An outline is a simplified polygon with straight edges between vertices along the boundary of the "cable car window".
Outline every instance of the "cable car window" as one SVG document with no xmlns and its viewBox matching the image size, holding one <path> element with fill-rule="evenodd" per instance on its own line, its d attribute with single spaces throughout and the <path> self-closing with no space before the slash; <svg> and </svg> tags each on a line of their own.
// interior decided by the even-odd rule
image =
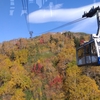
<svg viewBox="0 0 100 100">
<path fill-rule="evenodd" d="M 91 57 L 92 63 L 97 63 L 98 60 L 97 53 L 94 41 L 92 44 L 91 42 Z"/>
<path fill-rule="evenodd" d="M 78 55 L 78 65 L 82 65 L 85 64 L 85 60 L 84 53 L 84 47 L 83 47 L 79 49 L 77 53 Z"/>
<path fill-rule="evenodd" d="M 100 54 L 100 42 L 98 40 L 97 43 L 99 51 L 99 56 Z"/>
<path fill-rule="evenodd" d="M 97 55 L 96 46 L 95 48 L 95 43 L 93 43 L 95 42 L 91 43 L 91 55 Z"/>
<path fill-rule="evenodd" d="M 84 49 L 82 48 L 78 50 L 78 58 L 81 59 L 84 55 Z"/>
<path fill-rule="evenodd" d="M 91 47 L 90 49 L 90 44 L 89 44 L 85 46 L 85 58 L 86 64 L 90 64 L 91 62 L 91 55 L 90 51 Z"/>
<path fill-rule="evenodd" d="M 85 50 L 85 56 L 91 55 L 90 54 L 90 46 L 88 45 L 86 45 Z"/>
</svg>

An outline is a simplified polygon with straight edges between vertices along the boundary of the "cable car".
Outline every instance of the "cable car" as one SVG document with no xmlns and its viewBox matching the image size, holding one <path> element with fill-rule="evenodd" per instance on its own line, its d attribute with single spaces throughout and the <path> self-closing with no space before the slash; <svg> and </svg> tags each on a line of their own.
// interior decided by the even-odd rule
<svg viewBox="0 0 100 100">
<path fill-rule="evenodd" d="M 100 9 L 98 6 L 96 9 L 95 7 L 93 12 L 93 10 L 92 8 L 93 13 L 95 11 L 95 12 L 97 15 L 98 29 L 97 34 L 92 34 L 90 39 L 89 42 L 86 42 L 80 46 L 81 47 L 76 48 L 76 51 L 77 65 L 80 66 L 95 65 L 96 66 L 100 65 Z M 87 17 L 89 16 L 85 16 L 83 17 Z M 91 13 L 90 11 L 89 13 Z M 94 13 L 93 14 L 94 16 Z"/>
</svg>

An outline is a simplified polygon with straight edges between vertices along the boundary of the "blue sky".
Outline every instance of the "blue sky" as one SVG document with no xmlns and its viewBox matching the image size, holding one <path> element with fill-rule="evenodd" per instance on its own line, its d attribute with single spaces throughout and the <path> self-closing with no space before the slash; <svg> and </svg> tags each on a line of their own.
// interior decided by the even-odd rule
<svg viewBox="0 0 100 100">
<path fill-rule="evenodd" d="M 33 31 L 33 37 L 36 36 L 43 34 L 43 32 L 47 31 L 51 29 L 59 26 L 66 23 L 70 22 L 79 18 L 81 18 L 81 17 L 84 12 L 85 11 L 89 11 L 90 9 L 93 5 L 96 6 L 100 5 L 100 0 L 45 0 L 42 2 L 43 0 L 28 0 L 28 2 L 29 13 L 27 16 L 27 18 L 28 24 L 26 24 L 25 18 L 24 14 L 26 14 L 25 9 L 23 10 L 22 4 L 21 0 L 0 0 L 0 10 L 1 14 L 0 18 L 0 42 L 7 41 L 14 39 L 23 38 L 28 38 L 30 37 L 27 26 L 28 25 L 30 31 Z M 84 32 L 92 34 L 92 33 L 96 33 L 97 28 L 96 17 L 94 17 L 85 20 L 68 26 L 52 31 L 53 32 L 71 31 L 76 32 Z"/>
</svg>

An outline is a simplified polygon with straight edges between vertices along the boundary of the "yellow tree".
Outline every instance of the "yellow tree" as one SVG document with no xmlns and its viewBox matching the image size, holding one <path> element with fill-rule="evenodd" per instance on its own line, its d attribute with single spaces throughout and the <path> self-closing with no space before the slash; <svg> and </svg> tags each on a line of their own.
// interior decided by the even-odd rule
<svg viewBox="0 0 100 100">
<path fill-rule="evenodd" d="M 26 49 L 20 49 L 22 50 L 14 51 L 15 59 L 16 62 L 22 64 L 23 66 L 26 62 L 27 64 L 28 54 L 28 50 Z"/>
<path fill-rule="evenodd" d="M 24 94 L 22 89 L 18 89 L 16 90 L 15 91 L 15 92 L 13 96 L 12 95 L 11 100 L 27 100 L 25 98 L 25 94 Z"/>
<path fill-rule="evenodd" d="M 25 93 L 24 95 L 25 90 L 31 90 L 31 85 L 32 87 L 30 76 L 29 78 L 29 73 L 26 71 L 22 65 L 17 63 L 16 61 L 12 63 L 7 56 L 1 55 L 0 53 L 0 97 L 4 99 L 9 100 L 12 98 L 12 100 L 25 100 L 25 95 L 24 97 Z M 19 94 L 20 92 L 20 96 Z M 15 98 L 17 99 L 14 99 Z"/>
<path fill-rule="evenodd" d="M 79 68 L 75 65 L 72 65 L 72 63 L 68 69 L 67 68 L 66 74 L 66 78 L 63 89 L 64 89 L 65 95 L 66 95 L 65 98 L 69 100 L 74 100 L 72 99 L 77 100 L 100 100 L 100 90 L 98 90 L 98 86 L 97 86 L 95 81 L 88 77 L 84 75 L 83 76 Z"/>
</svg>

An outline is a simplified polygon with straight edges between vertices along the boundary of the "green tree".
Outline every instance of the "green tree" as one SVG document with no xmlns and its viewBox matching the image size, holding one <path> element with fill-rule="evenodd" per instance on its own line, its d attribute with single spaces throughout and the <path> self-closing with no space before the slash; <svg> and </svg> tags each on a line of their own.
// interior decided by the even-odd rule
<svg viewBox="0 0 100 100">
<path fill-rule="evenodd" d="M 75 37 L 74 38 L 75 47 L 79 47 L 80 45 L 80 39 Z"/>
</svg>

